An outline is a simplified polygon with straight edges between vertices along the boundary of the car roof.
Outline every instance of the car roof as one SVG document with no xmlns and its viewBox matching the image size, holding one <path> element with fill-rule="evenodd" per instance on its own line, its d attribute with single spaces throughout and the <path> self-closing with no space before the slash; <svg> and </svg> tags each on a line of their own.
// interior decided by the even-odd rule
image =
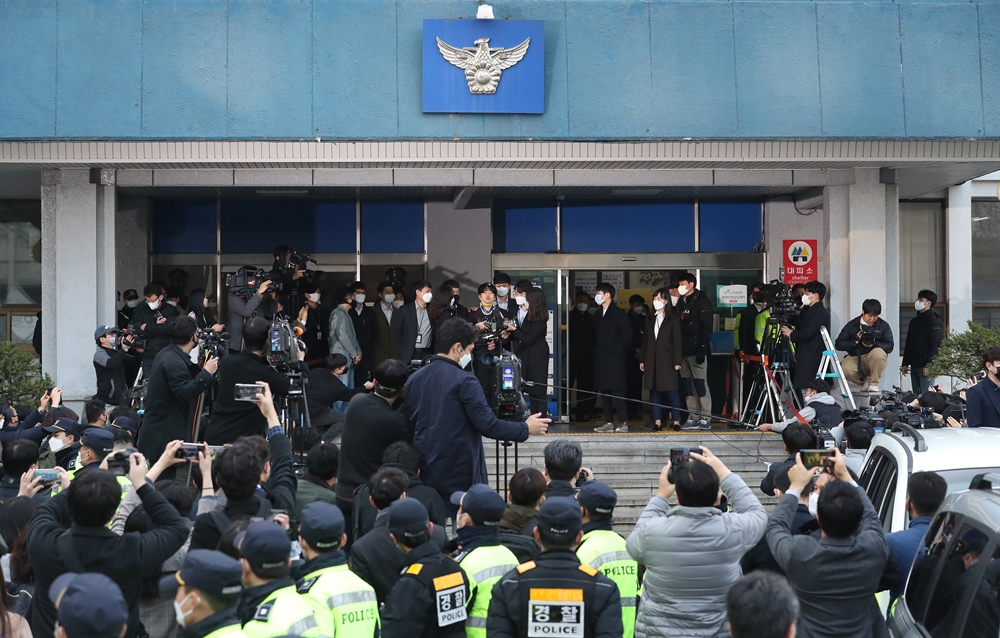
<svg viewBox="0 0 1000 638">
<path fill-rule="evenodd" d="M 993 490 L 978 489 L 961 491 L 948 496 L 937 512 L 955 512 L 972 518 L 988 529 L 995 533 L 1000 533 L 1000 494 L 995 487 Z"/>
<path fill-rule="evenodd" d="M 904 445 L 909 450 L 913 465 L 912 471 L 931 471 L 952 469 L 997 467 L 1000 462 L 1000 429 L 992 428 L 937 428 L 916 430 L 918 434 L 923 437 L 927 448 L 924 452 L 915 452 L 915 440 L 902 431 L 876 435 L 872 442 L 872 448 L 882 444 L 892 447 L 894 443 Z"/>
</svg>

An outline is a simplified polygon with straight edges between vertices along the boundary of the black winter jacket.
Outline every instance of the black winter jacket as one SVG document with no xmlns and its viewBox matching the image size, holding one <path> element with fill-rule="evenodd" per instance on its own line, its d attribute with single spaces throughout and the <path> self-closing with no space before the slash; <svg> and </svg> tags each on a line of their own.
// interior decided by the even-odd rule
<svg viewBox="0 0 1000 638">
<path fill-rule="evenodd" d="M 132 317 L 132 323 L 139 330 L 140 336 L 147 340 L 141 357 L 145 360 L 153 360 L 159 352 L 170 345 L 168 322 L 179 315 L 177 308 L 169 304 L 163 303 L 155 310 L 151 310 L 144 300 L 134 310 Z M 163 323 L 156 323 L 159 317 L 164 317 L 167 321 Z"/>
<path fill-rule="evenodd" d="M 910 322 L 903 350 L 902 365 L 918 368 L 922 368 L 928 365 L 937 353 L 943 338 L 943 332 L 941 320 L 933 309 L 918 313 Z"/>
<path fill-rule="evenodd" d="M 861 317 L 858 316 L 848 322 L 837 337 L 835 344 L 837 350 L 846 352 L 851 356 L 864 355 L 877 348 L 884 350 L 887 354 L 892 352 L 894 348 L 894 341 L 891 328 L 887 322 L 880 318 L 876 321 L 874 325 L 868 328 L 870 335 L 865 337 L 863 342 L 859 344 L 858 334 L 861 330 Z"/>
<path fill-rule="evenodd" d="M 695 289 L 690 295 L 681 299 L 675 311 L 680 313 L 681 333 L 683 356 L 706 357 L 709 353 L 714 324 L 714 313 L 711 303 L 701 290 Z"/>
<path fill-rule="evenodd" d="M 92 399 L 108 404 L 117 405 L 125 391 L 129 386 L 129 380 L 134 381 L 138 368 L 138 358 L 133 355 L 132 350 L 115 350 L 98 346 L 93 358 L 93 363 L 97 380 L 97 391 Z"/>
</svg>

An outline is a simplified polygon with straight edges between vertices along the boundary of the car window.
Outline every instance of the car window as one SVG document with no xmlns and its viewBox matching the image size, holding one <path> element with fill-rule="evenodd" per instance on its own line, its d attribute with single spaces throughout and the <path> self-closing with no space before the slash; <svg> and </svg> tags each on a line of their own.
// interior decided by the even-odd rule
<svg viewBox="0 0 1000 638">
<path fill-rule="evenodd" d="M 895 458 L 880 449 L 874 449 L 862 473 L 860 484 L 864 487 L 873 506 L 878 514 L 884 530 L 890 532 L 898 471 Z"/>
<path fill-rule="evenodd" d="M 985 473 L 995 473 L 1000 474 L 1000 467 L 971 468 L 944 470 L 936 470 L 936 473 L 943 477 L 947 483 L 947 494 L 951 494 L 960 491 L 969 489 L 971 480 L 977 475 Z"/>
<path fill-rule="evenodd" d="M 925 536 L 926 550 L 917 552 L 907 583 L 905 593 L 905 602 L 915 623 L 923 623 L 933 602 L 931 596 L 936 584 L 936 579 L 954 532 L 958 517 L 954 512 L 939 513 L 932 522 Z"/>
<path fill-rule="evenodd" d="M 963 602 L 961 613 L 965 613 L 965 619 L 958 634 L 964 638 L 996 638 L 1000 633 L 1000 600 L 998 600 L 998 590 L 1000 583 L 1000 546 L 995 546 L 992 553 L 980 556 L 974 570 L 970 567 L 963 575 L 969 577 L 960 583 L 960 592 Z M 965 607 L 968 611 L 964 612 Z"/>
</svg>

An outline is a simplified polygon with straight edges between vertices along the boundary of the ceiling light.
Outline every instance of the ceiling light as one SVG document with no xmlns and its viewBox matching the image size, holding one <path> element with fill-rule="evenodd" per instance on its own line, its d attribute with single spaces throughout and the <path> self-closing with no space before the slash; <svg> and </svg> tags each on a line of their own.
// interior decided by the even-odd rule
<svg viewBox="0 0 1000 638">
<path fill-rule="evenodd" d="M 618 196 L 648 196 L 657 195 L 663 192 L 663 188 L 626 188 L 622 189 L 612 189 L 612 194 Z"/>
</svg>

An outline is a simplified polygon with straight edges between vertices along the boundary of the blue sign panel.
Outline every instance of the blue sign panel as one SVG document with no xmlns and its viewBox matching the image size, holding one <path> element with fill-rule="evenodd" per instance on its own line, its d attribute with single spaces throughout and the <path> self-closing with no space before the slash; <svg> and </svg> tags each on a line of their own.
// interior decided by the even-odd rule
<svg viewBox="0 0 1000 638">
<path fill-rule="evenodd" d="M 423 113 L 544 113 L 544 21 L 478 20 L 426 20 L 423 25 Z"/>
</svg>

